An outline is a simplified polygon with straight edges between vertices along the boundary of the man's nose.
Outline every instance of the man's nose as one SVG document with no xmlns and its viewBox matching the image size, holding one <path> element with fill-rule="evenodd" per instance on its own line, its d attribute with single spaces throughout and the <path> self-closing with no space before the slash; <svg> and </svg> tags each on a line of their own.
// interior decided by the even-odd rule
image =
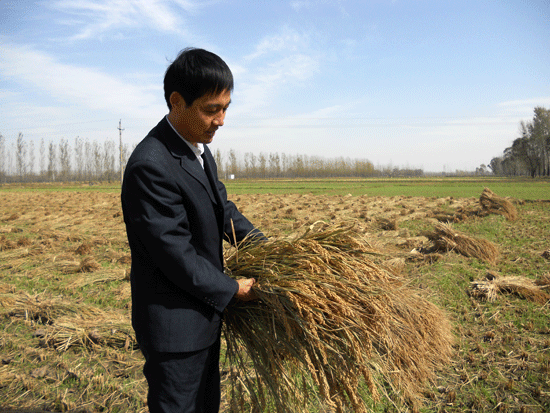
<svg viewBox="0 0 550 413">
<path fill-rule="evenodd" d="M 221 111 L 214 119 L 214 124 L 219 127 L 224 125 L 225 112 L 223 111 Z"/>
</svg>

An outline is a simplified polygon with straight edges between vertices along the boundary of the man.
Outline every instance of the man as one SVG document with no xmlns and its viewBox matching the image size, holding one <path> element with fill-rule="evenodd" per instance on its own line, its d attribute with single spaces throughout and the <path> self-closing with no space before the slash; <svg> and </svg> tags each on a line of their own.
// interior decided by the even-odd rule
<svg viewBox="0 0 550 413">
<path fill-rule="evenodd" d="M 122 205 L 131 254 L 132 321 L 138 342 L 145 357 L 144 373 L 149 384 L 148 401 L 150 412 L 206 413 L 218 412 L 220 401 L 219 351 L 222 312 L 232 299 L 250 300 L 255 298 L 252 288 L 255 279 L 234 280 L 223 273 L 223 238 L 235 244 L 248 237 L 266 238 L 237 209 L 228 199 L 224 185 L 218 180 L 216 164 L 207 145 L 212 141 L 217 129 L 223 125 L 226 111 L 230 104 L 233 79 L 230 69 L 217 55 L 201 49 L 185 49 L 167 69 L 164 80 L 164 90 L 169 112 L 135 149 L 127 163 L 122 188 Z"/>
</svg>

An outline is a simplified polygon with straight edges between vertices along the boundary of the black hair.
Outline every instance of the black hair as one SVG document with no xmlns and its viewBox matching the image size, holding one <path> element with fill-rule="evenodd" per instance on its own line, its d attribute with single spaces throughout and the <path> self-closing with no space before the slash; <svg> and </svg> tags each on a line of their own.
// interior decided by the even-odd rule
<svg viewBox="0 0 550 413">
<path fill-rule="evenodd" d="M 183 98 L 187 106 L 191 106 L 196 99 L 208 94 L 217 94 L 227 90 L 232 92 L 233 88 L 233 76 L 227 64 L 217 55 L 203 49 L 191 48 L 186 48 L 179 53 L 177 57 L 170 65 L 166 71 L 164 79 L 164 93 L 167 104 L 171 111 L 170 96 L 173 92 L 178 92 Z"/>
</svg>

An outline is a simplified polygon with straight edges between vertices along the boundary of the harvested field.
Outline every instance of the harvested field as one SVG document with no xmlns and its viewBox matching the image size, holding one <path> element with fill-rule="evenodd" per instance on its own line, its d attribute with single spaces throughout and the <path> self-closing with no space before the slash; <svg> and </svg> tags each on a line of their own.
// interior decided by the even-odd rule
<svg viewBox="0 0 550 413">
<path fill-rule="evenodd" d="M 455 338 L 454 352 L 449 363 L 442 363 L 431 385 L 426 385 L 420 393 L 420 412 L 509 411 L 540 413 L 550 411 L 550 305 L 547 300 L 550 240 L 550 203 L 506 199 L 514 206 L 517 216 L 512 220 L 482 205 L 480 197 L 458 198 L 315 195 L 305 193 L 282 195 L 238 195 L 231 197 L 247 217 L 273 239 L 299 234 L 319 220 L 330 228 L 353 220 L 355 230 L 377 254 L 375 263 L 403 279 L 425 299 L 448 314 Z M 3 332 L 0 338 L 0 411 L 12 410 L 145 412 L 146 385 L 141 371 L 143 359 L 136 347 L 129 321 L 131 303 L 128 276 L 130 258 L 117 191 L 102 192 L 83 187 L 81 191 L 0 191 L 0 310 Z M 457 248 L 440 248 L 432 234 L 444 222 L 451 223 L 455 234 L 490 243 L 498 249 L 498 260 L 460 253 Z M 406 411 L 407 401 L 400 402 L 397 397 L 372 401 L 368 387 L 359 383 L 359 396 L 366 399 L 368 408 L 380 411 Z M 226 364 L 223 369 L 223 390 L 229 393 L 234 368 Z M 310 412 L 333 412 L 330 406 L 317 404 Z M 230 412 L 228 396 L 224 401 L 222 411 Z M 245 403 L 239 411 L 256 411 Z M 489 273 L 499 275 L 490 280 L 485 276 Z"/>
</svg>

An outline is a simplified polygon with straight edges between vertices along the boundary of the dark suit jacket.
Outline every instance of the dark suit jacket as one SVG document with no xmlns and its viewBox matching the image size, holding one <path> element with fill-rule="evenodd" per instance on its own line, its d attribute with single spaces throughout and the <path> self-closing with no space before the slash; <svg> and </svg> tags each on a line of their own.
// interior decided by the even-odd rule
<svg viewBox="0 0 550 413">
<path fill-rule="evenodd" d="M 225 187 L 218 179 L 216 164 L 207 145 L 203 154 L 204 170 L 191 150 L 173 130 L 164 117 L 136 148 L 127 163 L 122 188 L 122 205 L 131 255 L 132 322 L 139 343 L 150 351 L 171 352 L 194 351 L 208 347 L 217 339 L 223 311 L 239 288 L 237 282 L 223 273 L 223 260 L 222 241 L 226 233 L 233 243 L 243 240 L 249 233 L 264 237 L 237 209 L 227 198 Z M 233 240 L 232 219 L 237 240 Z"/>
</svg>

